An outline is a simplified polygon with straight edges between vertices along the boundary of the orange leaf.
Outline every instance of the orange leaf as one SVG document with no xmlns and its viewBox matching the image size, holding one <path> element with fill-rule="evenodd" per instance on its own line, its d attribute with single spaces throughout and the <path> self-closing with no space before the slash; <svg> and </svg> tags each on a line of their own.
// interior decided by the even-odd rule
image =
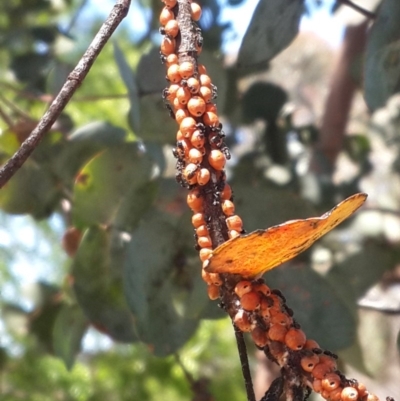
<svg viewBox="0 0 400 401">
<path fill-rule="evenodd" d="M 367 195 L 363 193 L 358 193 L 344 200 L 331 210 L 320 217 L 310 218 L 302 220 L 292 220 L 265 230 L 258 230 L 232 239 L 217 247 L 213 252 L 208 265 L 205 269 L 208 272 L 238 274 L 244 277 L 251 278 L 262 274 L 267 271 L 272 269 L 293 258 L 308 248 L 322 236 L 330 231 L 350 216 L 365 202 Z"/>
</svg>

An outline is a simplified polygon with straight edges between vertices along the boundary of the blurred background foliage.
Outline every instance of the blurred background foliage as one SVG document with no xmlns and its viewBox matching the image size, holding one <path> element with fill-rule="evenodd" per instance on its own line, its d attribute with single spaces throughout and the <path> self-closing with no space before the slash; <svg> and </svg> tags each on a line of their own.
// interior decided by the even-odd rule
<svg viewBox="0 0 400 401">
<path fill-rule="evenodd" d="M 164 67 L 159 60 L 158 14 L 163 4 L 157 0 L 136 2 L 132 5 L 146 23 L 139 36 L 131 29 L 129 17 L 97 60 L 88 77 L 32 157 L 0 192 L 0 303 L 0 394 L 2 400 L 230 400 L 245 400 L 232 327 L 216 304 L 209 301 L 201 278 L 184 191 L 175 183 L 172 150 L 176 128 L 162 101 L 161 92 L 166 85 Z M 220 19 L 223 8 L 245 7 L 249 0 L 202 0 L 204 48 L 201 57 L 218 89 L 218 105 L 233 158 L 227 169 L 237 207 L 248 231 L 322 213 L 346 196 L 361 190 L 369 194 L 368 204 L 353 219 L 330 234 L 309 251 L 266 276 L 268 284 L 283 291 L 307 335 L 341 356 L 343 370 L 367 383 L 381 398 L 390 395 L 399 398 L 400 226 L 400 118 L 399 75 L 400 6 L 396 0 L 363 2 L 378 15 L 371 29 L 359 15 L 336 2 L 328 2 L 347 25 L 342 45 L 334 50 L 314 34 L 297 33 L 301 17 L 327 1 L 260 1 L 237 54 L 224 50 L 223 41 L 235 36 L 235 26 Z M 102 23 L 92 13 L 88 0 L 11 0 L 0 3 L 0 157 L 3 164 L 27 137 Z M 256 379 L 256 393 L 263 394 L 275 371 L 248 345 Z"/>
</svg>

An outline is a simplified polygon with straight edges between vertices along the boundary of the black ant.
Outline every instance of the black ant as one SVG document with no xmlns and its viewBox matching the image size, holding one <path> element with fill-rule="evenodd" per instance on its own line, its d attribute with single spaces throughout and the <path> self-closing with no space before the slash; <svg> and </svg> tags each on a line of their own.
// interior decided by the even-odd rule
<svg viewBox="0 0 400 401">
<path fill-rule="evenodd" d="M 167 59 L 167 58 L 164 54 L 160 52 L 160 59 L 163 65 L 164 63 L 165 65 L 165 63 Z"/>
<path fill-rule="evenodd" d="M 216 99 L 218 95 L 217 92 L 217 86 L 213 84 L 211 84 L 212 95 L 212 99 Z"/>
<path fill-rule="evenodd" d="M 169 116 L 173 119 L 175 119 L 175 114 L 170 104 L 165 104 L 166 109 L 168 110 Z"/>
</svg>

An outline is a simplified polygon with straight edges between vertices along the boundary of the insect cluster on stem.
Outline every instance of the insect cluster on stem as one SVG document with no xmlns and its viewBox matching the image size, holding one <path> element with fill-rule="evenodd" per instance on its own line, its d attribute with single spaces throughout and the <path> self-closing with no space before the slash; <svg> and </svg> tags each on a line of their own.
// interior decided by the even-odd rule
<svg viewBox="0 0 400 401">
<path fill-rule="evenodd" d="M 205 212 L 204 203 L 205 195 L 210 188 L 220 196 L 213 202 L 219 204 L 224 215 L 229 239 L 239 235 L 243 230 L 243 225 L 239 216 L 235 215 L 235 209 L 232 199 L 231 187 L 227 184 L 224 170 L 226 162 L 230 157 L 229 151 L 224 142 L 225 135 L 218 114 L 217 107 L 213 101 L 217 96 L 217 89 L 210 78 L 204 65 L 189 61 L 180 61 L 178 50 L 180 39 L 180 28 L 176 19 L 177 7 L 177 0 L 165 0 L 159 19 L 161 25 L 160 32 L 164 36 L 161 45 L 161 60 L 166 65 L 167 71 L 166 78 L 170 85 L 163 92 L 163 97 L 179 127 L 176 137 L 176 146 L 173 150 L 173 154 L 177 161 L 177 169 L 176 180 L 184 187 L 188 188 L 187 203 L 194 214 L 192 222 L 195 230 L 195 236 L 200 258 L 203 263 L 211 256 L 213 245 L 209 230 L 209 217 Z M 203 42 L 200 28 L 195 25 L 201 16 L 201 7 L 196 3 L 190 2 L 191 18 L 195 27 L 195 52 L 196 60 L 201 51 Z M 208 293 L 211 299 L 218 298 L 220 286 L 222 282 L 218 274 L 207 273 L 203 268 L 202 276 L 208 285 Z"/>
</svg>

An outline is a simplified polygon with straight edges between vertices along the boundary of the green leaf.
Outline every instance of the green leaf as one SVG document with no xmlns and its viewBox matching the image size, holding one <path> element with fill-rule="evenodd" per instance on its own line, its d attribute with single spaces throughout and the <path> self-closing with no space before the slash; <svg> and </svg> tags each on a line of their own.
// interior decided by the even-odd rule
<svg viewBox="0 0 400 401">
<path fill-rule="evenodd" d="M 107 122 L 99 121 L 95 121 L 97 122 L 92 122 L 81 127 L 74 131 L 67 139 L 72 143 L 96 143 L 105 146 L 110 146 L 119 144 L 125 142 L 127 135 L 127 133 L 125 129 L 115 126 Z"/>
<path fill-rule="evenodd" d="M 309 266 L 302 264 L 289 263 L 269 272 L 265 276 L 267 284 L 272 288 L 277 288 L 282 291 L 287 299 L 287 305 L 294 310 L 294 318 L 299 322 L 309 338 L 313 338 L 324 348 L 332 350 L 336 350 L 347 347 L 353 344 L 356 333 L 356 321 L 348 307 L 340 298 L 325 279 L 312 270 Z M 354 304 L 353 309 L 357 307 Z"/>
<path fill-rule="evenodd" d="M 371 144 L 369 139 L 364 135 L 352 135 L 345 138 L 344 148 L 347 153 L 352 160 L 358 163 L 366 163 L 368 158 L 371 151 Z"/>
<path fill-rule="evenodd" d="M 74 204 L 73 215 L 74 225 L 79 228 L 93 224 L 110 224 L 113 220 L 120 207 L 126 200 L 129 196 L 131 202 L 137 201 L 132 198 L 135 193 L 139 199 L 141 194 L 134 190 L 149 182 L 152 169 L 152 163 L 148 156 L 142 151 L 137 143 L 127 143 L 122 145 L 111 148 L 102 152 L 93 158 L 79 173 L 76 180 L 74 188 Z"/>
<path fill-rule="evenodd" d="M 159 169 L 159 175 L 162 175 L 165 170 L 167 166 L 166 153 L 165 147 L 162 146 L 162 143 L 153 142 L 149 141 L 144 141 L 143 144 L 145 147 L 146 151 L 152 159 Z M 167 152 L 171 152 L 172 151 L 168 148 Z"/>
<path fill-rule="evenodd" d="M 141 138 L 146 141 L 150 141 L 162 143 L 172 143 L 176 142 L 176 134 L 178 127 L 175 120 L 171 118 L 164 102 L 160 92 L 160 94 L 153 94 L 142 96 L 140 98 L 140 102 L 141 124 L 139 134 Z"/>
<path fill-rule="evenodd" d="M 18 150 L 20 144 L 16 135 L 12 130 L 6 130 L 6 131 L 0 133 L 0 162 L 3 163 Z"/>
<path fill-rule="evenodd" d="M 80 352 L 81 345 L 81 341 L 86 331 L 88 324 L 88 322 L 81 309 L 76 305 L 64 305 L 56 318 L 53 328 L 53 347 L 56 355 L 63 360 L 68 370 L 70 370 L 73 366 L 76 355 Z"/>
<path fill-rule="evenodd" d="M 46 82 L 46 86 L 47 92 L 55 96 L 57 95 L 68 78 L 68 76 L 73 69 L 73 66 L 64 62 L 57 60 L 55 60 L 51 70 L 47 78 Z"/>
<path fill-rule="evenodd" d="M 338 353 L 339 358 L 356 369 L 357 371 L 366 375 L 369 375 L 366 365 L 364 361 L 362 350 L 359 341 L 359 336 L 357 336 L 354 343 L 349 347 L 339 350 Z"/>
<path fill-rule="evenodd" d="M 385 247 L 370 242 L 363 250 L 352 255 L 342 262 L 337 264 L 332 267 L 326 276 L 326 279 L 333 287 L 342 300 L 352 307 L 365 293 L 368 289 L 379 281 L 385 271 L 389 270 L 393 267 L 392 256 Z"/>
<path fill-rule="evenodd" d="M 242 101 L 242 110 L 244 122 L 248 124 L 252 123 L 257 119 L 262 119 L 270 124 L 275 122 L 283 106 L 287 101 L 287 93 L 279 86 L 271 83 L 263 82 L 257 82 L 249 87 L 247 91 L 243 94 Z"/>
<path fill-rule="evenodd" d="M 110 124 L 106 122 L 98 121 L 83 126 L 74 131 L 67 139 L 66 145 L 60 153 L 54 165 L 55 172 L 65 183 L 68 187 L 72 187 L 73 183 L 72 181 L 75 177 L 79 170 L 85 163 L 99 152 L 109 147 L 124 143 L 126 141 L 127 133 L 124 129 Z"/>
<path fill-rule="evenodd" d="M 190 316 L 198 316 L 200 311 L 193 308 L 193 301 L 189 302 L 192 306 L 188 308 L 186 304 L 187 294 L 192 292 L 193 286 L 191 276 L 197 273 L 200 277 L 200 263 L 196 263 L 199 268 L 193 271 L 194 263 L 186 261 L 184 255 L 179 252 L 180 247 L 177 233 L 176 220 L 173 216 L 154 209 L 146 215 L 132 235 L 131 240 L 127 247 L 125 266 L 125 292 L 129 306 L 134 315 L 138 334 L 140 340 L 146 342 L 157 356 L 163 356 L 174 352 L 186 342 L 194 332 L 198 324 L 199 320 Z M 186 296 L 182 292 L 186 285 L 188 290 Z M 198 299 L 197 295 L 192 296 Z M 193 291 L 197 294 L 197 290 Z"/>
<path fill-rule="evenodd" d="M 365 98 L 369 108 L 373 110 L 383 107 L 390 96 L 400 91 L 400 27 L 399 23 L 400 17 L 400 2 L 397 0 L 383 0 L 378 10 L 377 16 L 369 33 L 366 51 L 365 73 L 364 78 Z"/>
<path fill-rule="evenodd" d="M 0 347 L 0 371 L 3 371 L 6 367 L 9 359 L 8 354 L 8 353 L 5 347 Z"/>
<path fill-rule="evenodd" d="M 64 137 L 58 132 L 54 131 L 48 133 L 34 151 L 31 157 L 16 173 L 2 190 L 0 194 L 0 207 L 8 213 L 15 214 L 29 214 L 38 219 L 47 217 L 53 212 L 59 201 L 62 195 L 57 175 L 52 167 L 65 145 Z M 22 130 L 25 124 L 16 124 L 13 131 L 9 130 L 3 133 L 0 137 L 0 157 L 8 158 L 15 148 L 19 148 L 18 135 L 18 129 Z"/>
<path fill-rule="evenodd" d="M 173 289 L 173 298 L 176 306 L 179 305 L 179 310 L 181 315 L 187 318 L 204 319 L 217 319 L 227 316 L 218 306 L 217 302 L 211 301 L 208 296 L 207 291 L 207 287 L 201 276 L 201 263 L 199 259 L 198 254 L 194 247 L 195 240 L 193 235 L 194 231 L 190 223 L 192 212 L 187 209 L 179 220 L 176 230 L 175 246 L 178 251 L 177 255 L 174 259 L 174 266 L 172 279 Z"/>
<path fill-rule="evenodd" d="M 133 132 L 137 134 L 140 129 L 141 120 L 139 102 L 139 91 L 136 82 L 134 74 L 126 60 L 123 53 L 115 41 L 114 44 L 114 57 L 118 67 L 121 76 L 123 80 L 128 91 L 130 103 L 129 120 L 130 126 Z"/>
<path fill-rule="evenodd" d="M 217 58 L 214 53 L 204 50 L 201 54 L 201 63 L 206 66 L 208 75 L 212 78 L 213 83 L 217 88 L 217 98 L 214 100 L 218 108 L 219 112 L 225 110 L 225 106 L 227 101 L 228 85 L 227 71 L 225 69 L 221 58 Z"/>
<path fill-rule="evenodd" d="M 268 185 L 250 185 L 239 182 L 233 186 L 234 190 L 234 199 L 237 211 L 243 220 L 245 225 L 245 229 L 249 232 L 254 230 L 267 228 L 274 225 L 281 224 L 288 220 L 312 217 L 319 215 L 309 202 L 296 195 L 291 191 L 283 189 L 277 189 Z"/>
<path fill-rule="evenodd" d="M 123 259 L 123 247 L 118 245 L 119 236 L 116 232 L 113 236 L 102 228 L 93 226 L 85 232 L 72 265 L 72 275 L 74 279 L 74 288 L 78 302 L 90 322 L 99 330 L 107 334 L 117 341 L 130 342 L 137 340 L 134 330 L 133 318 L 127 307 L 122 287 L 121 266 L 118 262 Z"/>
<path fill-rule="evenodd" d="M 137 225 L 142 217 L 152 206 L 157 195 L 159 183 L 156 181 L 150 181 L 142 185 L 133 187 L 120 204 L 119 208 L 113 223 L 116 228 L 122 231 L 132 231 Z"/>
<path fill-rule="evenodd" d="M 367 370 L 373 377 L 380 377 L 380 375 L 387 365 L 387 357 L 390 351 L 392 353 L 391 338 L 391 328 L 387 316 L 379 311 L 361 309 L 359 315 L 359 326 L 358 330 L 359 334 L 359 342 L 362 348 L 363 358 L 366 363 Z"/>
<path fill-rule="evenodd" d="M 31 160 L 28 160 L 16 173 L 0 192 L 0 208 L 4 211 L 11 214 L 29 214 L 38 219 L 47 217 L 52 213 L 61 197 L 61 194 L 54 178 L 49 170 L 41 167 Z"/>
<path fill-rule="evenodd" d="M 264 69 L 272 58 L 282 50 L 288 46 L 296 36 L 298 32 L 300 20 L 304 10 L 304 0 L 260 0 L 255 10 L 242 42 L 240 49 L 237 63 L 239 68 L 256 68 L 257 70 Z"/>
<path fill-rule="evenodd" d="M 28 52 L 26 53 L 13 56 L 11 63 L 11 67 L 17 79 L 37 89 L 44 89 L 45 75 L 47 74 L 50 64 L 51 59 L 49 55 L 45 53 L 44 54 L 40 54 L 32 52 Z"/>
<path fill-rule="evenodd" d="M 168 84 L 165 78 L 166 74 L 166 70 L 165 65 L 162 65 L 160 57 L 160 52 L 159 47 L 153 47 L 150 51 L 142 56 L 139 62 L 137 69 L 137 84 L 139 88 L 141 95 L 156 94 L 160 96 L 162 91 Z"/>
<path fill-rule="evenodd" d="M 53 42 L 56 38 L 59 31 L 58 27 L 55 25 L 44 25 L 42 26 L 35 26 L 30 29 L 32 35 L 35 39 L 49 44 Z"/>
<path fill-rule="evenodd" d="M 60 289 L 46 283 L 39 282 L 38 287 L 41 299 L 39 304 L 37 304 L 35 310 L 31 313 L 29 323 L 30 332 L 34 335 L 41 346 L 50 353 L 54 353 L 53 344 L 53 340 L 52 333 L 55 322 L 62 308 L 62 302 Z"/>
</svg>

